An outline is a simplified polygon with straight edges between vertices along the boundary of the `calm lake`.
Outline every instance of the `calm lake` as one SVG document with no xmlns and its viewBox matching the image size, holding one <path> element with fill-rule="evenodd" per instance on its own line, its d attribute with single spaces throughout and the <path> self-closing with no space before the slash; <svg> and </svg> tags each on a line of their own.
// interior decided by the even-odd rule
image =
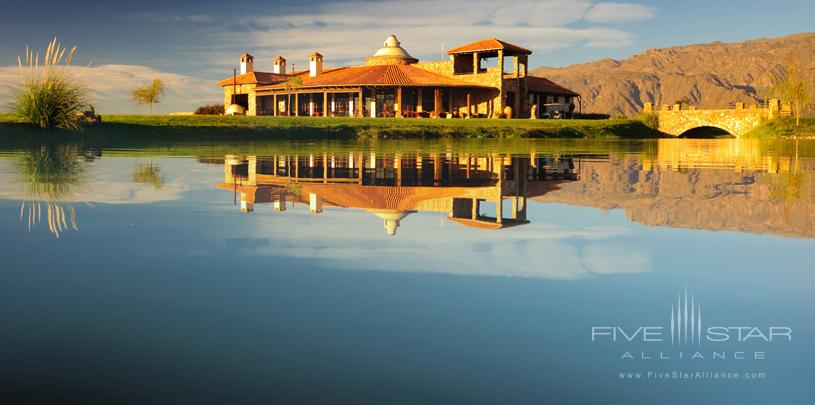
<svg viewBox="0 0 815 405">
<path fill-rule="evenodd" d="M 128 142 L 96 141 L 39 143 L 5 139 L 0 144 L 0 399 L 7 403 L 228 404 L 286 402 L 306 403 L 687 404 L 811 404 L 815 395 L 815 326 L 813 322 L 815 267 L 815 141 L 691 140 L 614 141 L 470 140 L 343 142 Z"/>
</svg>

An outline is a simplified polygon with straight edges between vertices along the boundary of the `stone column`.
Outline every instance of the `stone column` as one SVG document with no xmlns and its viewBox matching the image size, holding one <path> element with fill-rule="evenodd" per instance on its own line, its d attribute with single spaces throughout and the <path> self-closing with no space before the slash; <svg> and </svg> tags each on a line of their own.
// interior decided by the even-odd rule
<svg viewBox="0 0 815 405">
<path fill-rule="evenodd" d="M 470 118 L 472 117 L 471 95 L 471 94 L 468 90 L 466 97 L 467 109 L 467 117 Z"/>
<path fill-rule="evenodd" d="M 325 117 L 329 116 L 328 115 L 328 95 L 327 91 L 324 91 L 323 94 L 323 108 L 322 115 Z"/>
<path fill-rule="evenodd" d="M 402 117 L 402 87 L 400 86 L 401 87 L 397 87 L 396 102 L 395 111 L 396 109 L 396 117 Z"/>
<path fill-rule="evenodd" d="M 363 108 L 364 100 L 363 91 L 361 87 L 358 93 L 359 100 L 357 101 L 358 116 L 362 118 L 364 109 Z"/>
<path fill-rule="evenodd" d="M 375 118 L 376 116 L 376 88 L 372 86 L 371 91 L 371 105 L 369 106 L 371 111 L 371 117 Z"/>
<path fill-rule="evenodd" d="M 418 88 L 417 91 L 417 100 L 418 98 L 416 112 L 419 113 L 423 112 L 422 102 L 423 104 L 422 95 L 422 88 Z"/>
<path fill-rule="evenodd" d="M 294 108 L 295 116 L 299 116 L 299 93 L 295 93 L 295 99 Z M 291 111 L 291 106 L 289 108 Z"/>
<path fill-rule="evenodd" d="M 476 74 L 476 76 L 479 72 L 479 54 L 480 53 L 477 52 L 473 53 L 473 74 Z"/>
</svg>

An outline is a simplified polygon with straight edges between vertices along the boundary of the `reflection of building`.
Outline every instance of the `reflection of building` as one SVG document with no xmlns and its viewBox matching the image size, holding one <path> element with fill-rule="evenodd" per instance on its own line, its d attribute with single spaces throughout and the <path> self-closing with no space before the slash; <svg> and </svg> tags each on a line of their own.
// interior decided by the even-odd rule
<svg viewBox="0 0 815 405">
<path fill-rule="evenodd" d="M 518 158 L 502 155 L 473 156 L 469 155 L 439 154 L 416 155 L 353 152 L 341 154 L 322 154 L 275 156 L 266 158 L 227 156 L 224 161 L 225 177 L 219 188 L 234 191 L 236 204 L 245 212 L 251 212 L 257 203 L 273 203 L 276 212 L 285 211 L 287 203 L 308 205 L 312 213 L 319 213 L 327 206 L 363 209 L 382 219 L 388 234 L 393 235 L 403 219 L 415 211 L 446 212 L 448 220 L 470 227 L 492 230 L 526 224 L 527 198 L 541 195 L 558 188 L 558 184 L 574 178 L 573 165 L 569 159 L 533 158 Z"/>
<path fill-rule="evenodd" d="M 658 144 L 658 152 L 655 160 L 648 159 L 644 160 L 643 165 L 647 169 L 653 166 L 676 171 L 701 168 L 714 168 L 731 169 L 736 172 L 748 171 L 765 171 L 770 173 L 789 172 L 793 163 L 789 156 L 780 156 L 776 153 L 767 153 L 767 144 L 757 140 L 703 140 L 681 139 L 659 139 Z"/>
<path fill-rule="evenodd" d="M 324 68 L 324 55 L 314 52 L 310 57 L 308 70 L 287 71 L 286 60 L 279 56 L 274 59 L 272 72 L 255 72 L 252 55 L 241 55 L 240 73 L 217 83 L 224 88 L 224 105 L 238 104 L 250 115 L 343 116 L 390 117 L 496 117 L 504 113 L 506 107 L 511 108 L 513 117 L 529 118 L 532 110 L 540 117 L 550 110 L 568 111 L 575 108 L 578 94 L 544 78 L 534 77 L 528 74 L 528 60 L 531 50 L 493 38 L 470 43 L 448 51 L 449 60 L 437 62 L 420 62 L 405 50 L 395 36 L 390 35 L 380 49 L 362 65 L 336 68 Z M 505 68 L 505 59 L 512 64 Z"/>
<path fill-rule="evenodd" d="M 687 139 L 676 142 L 660 143 L 658 163 L 632 155 L 619 158 L 583 159 L 578 170 L 578 181 L 563 185 L 560 189 L 534 199 L 539 202 L 567 204 L 599 208 L 605 210 L 620 209 L 625 211 L 629 220 L 646 225 L 719 231 L 734 231 L 815 239 L 815 176 L 810 176 L 815 169 L 814 159 L 774 154 L 759 154 L 758 149 L 745 145 L 743 141 L 729 140 L 723 143 L 706 142 L 699 144 L 689 143 Z"/>
</svg>

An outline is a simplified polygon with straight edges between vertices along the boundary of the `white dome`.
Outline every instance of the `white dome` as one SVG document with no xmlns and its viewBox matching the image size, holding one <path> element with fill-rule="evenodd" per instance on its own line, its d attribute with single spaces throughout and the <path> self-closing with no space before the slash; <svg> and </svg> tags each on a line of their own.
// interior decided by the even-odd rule
<svg viewBox="0 0 815 405">
<path fill-rule="evenodd" d="M 366 61 L 366 64 L 372 65 L 381 64 L 409 64 L 418 62 L 418 60 L 410 55 L 406 50 L 401 47 L 401 43 L 398 40 L 395 35 L 389 35 L 386 39 L 383 47 L 378 50 L 373 56 Z"/>
<path fill-rule="evenodd" d="M 400 221 L 413 211 L 372 211 L 375 215 L 383 220 L 383 225 L 386 231 L 389 236 L 394 236 L 396 233 L 396 229 L 400 226 Z"/>
</svg>

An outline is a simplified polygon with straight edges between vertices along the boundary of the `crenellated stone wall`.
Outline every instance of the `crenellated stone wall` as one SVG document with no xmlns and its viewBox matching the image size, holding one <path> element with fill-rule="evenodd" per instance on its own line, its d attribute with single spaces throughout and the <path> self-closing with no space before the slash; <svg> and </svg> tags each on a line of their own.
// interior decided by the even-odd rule
<svg viewBox="0 0 815 405">
<path fill-rule="evenodd" d="M 669 135 L 680 136 L 693 129 L 704 127 L 712 127 L 722 129 L 735 136 L 739 137 L 746 134 L 760 125 L 765 121 L 778 115 L 779 109 L 779 104 L 777 100 L 770 100 L 769 107 L 763 108 L 753 106 L 746 109 L 743 103 L 738 103 L 734 109 L 698 109 L 681 105 L 665 106 L 656 111 L 650 103 L 645 104 L 643 112 L 647 114 L 652 113 L 657 114 L 660 131 Z"/>
</svg>

